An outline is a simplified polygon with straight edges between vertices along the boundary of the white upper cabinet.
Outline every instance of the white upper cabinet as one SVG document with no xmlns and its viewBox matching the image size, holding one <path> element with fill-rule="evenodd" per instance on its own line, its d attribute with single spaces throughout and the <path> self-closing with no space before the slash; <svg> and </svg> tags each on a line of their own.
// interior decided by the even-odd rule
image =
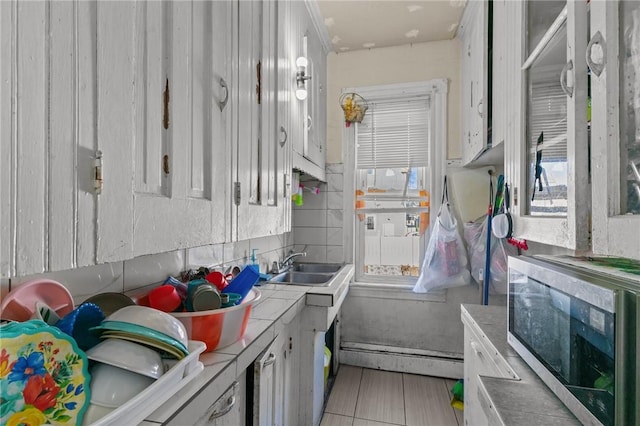
<svg viewBox="0 0 640 426">
<path fill-rule="evenodd" d="M 95 258 L 95 200 L 92 176 L 93 158 L 97 149 L 95 121 L 97 108 L 94 98 L 96 71 L 95 62 L 96 4 L 88 2 L 30 2 L 0 1 L 0 151 L 2 162 L 0 169 L 0 277 L 38 273 L 48 270 L 60 270 L 92 264 Z"/>
<path fill-rule="evenodd" d="M 319 36 L 315 30 L 308 32 L 304 39 L 305 48 L 308 65 L 307 71 L 311 78 L 307 83 L 308 96 L 305 103 L 306 120 L 304 130 L 304 156 L 320 168 L 324 170 L 326 159 L 326 65 L 326 54 L 323 49 Z"/>
<path fill-rule="evenodd" d="M 292 141 L 293 156 L 292 161 L 293 168 L 301 171 L 323 181 L 325 180 L 326 146 L 326 94 L 327 52 L 319 33 L 317 20 L 320 15 L 314 8 L 314 0 L 306 0 L 302 2 L 293 2 L 291 9 L 292 13 L 290 43 L 295 49 L 293 53 L 298 58 L 305 58 L 307 65 L 301 68 L 294 63 L 294 72 L 304 71 L 304 79 L 300 84 L 306 91 L 306 98 L 302 99 L 294 97 L 291 119 L 295 137 Z M 296 72 L 292 75 L 296 88 Z"/>
<path fill-rule="evenodd" d="M 240 240 L 281 233 L 284 228 L 283 212 L 277 207 L 284 203 L 283 192 L 285 187 L 282 164 L 284 159 L 280 142 L 284 137 L 283 132 L 276 126 L 277 116 L 278 70 L 277 66 L 278 28 L 277 20 L 278 12 L 278 3 L 272 0 L 254 1 L 240 0 L 239 5 L 238 57 L 238 98 L 236 115 L 237 119 L 237 140 L 235 156 L 237 164 L 233 198 L 236 208 L 235 239 Z"/>
<path fill-rule="evenodd" d="M 278 158 L 282 176 L 282 197 L 278 207 L 282 221 L 282 232 L 291 232 L 291 220 L 292 170 L 292 142 L 297 136 L 293 117 L 293 109 L 296 104 L 295 89 L 295 78 L 296 69 L 295 64 L 297 57 L 297 43 L 293 43 L 292 38 L 293 31 L 292 8 L 296 3 L 281 1 L 278 5 L 278 32 L 277 67 L 278 71 L 277 96 L 277 128 Z"/>
<path fill-rule="evenodd" d="M 229 161 L 227 128 L 230 64 L 230 37 L 231 7 L 229 2 L 168 2 L 143 1 L 135 3 L 126 2 L 119 6 L 104 6 L 121 15 L 129 11 L 132 15 L 123 18 L 125 23 L 99 16 L 99 75 L 113 74 L 106 83 L 98 79 L 99 117 L 99 145 L 103 155 L 104 190 L 99 199 L 98 244 L 98 262 L 126 259 L 135 256 L 224 241 L 227 174 Z M 106 37 L 100 38 L 102 29 Z"/>
<path fill-rule="evenodd" d="M 587 2 L 573 1 L 556 1 L 507 2 L 508 8 L 515 10 L 516 19 L 508 21 L 511 36 L 524 41 L 519 63 L 521 64 L 520 78 L 514 81 L 514 94 L 523 96 L 510 119 L 517 123 L 515 129 L 507 135 L 511 146 L 506 151 L 506 180 L 511 183 L 516 236 L 543 243 L 578 250 L 589 249 L 589 221 L 591 205 L 590 201 L 587 111 L 587 68 L 584 54 L 587 42 Z"/>
<path fill-rule="evenodd" d="M 592 191 L 593 207 L 592 232 L 594 253 L 621 256 L 640 260 L 640 3 L 636 1 L 613 1 L 591 0 L 591 37 L 586 54 L 591 72 L 591 108 L 592 160 L 591 169 L 593 185 Z"/>
<path fill-rule="evenodd" d="M 468 2 L 461 21 L 459 34 L 461 46 L 461 122 L 462 144 L 462 165 L 468 165 L 490 147 L 488 144 L 487 131 L 490 105 L 488 97 L 488 22 L 489 4 L 485 0 Z"/>
</svg>

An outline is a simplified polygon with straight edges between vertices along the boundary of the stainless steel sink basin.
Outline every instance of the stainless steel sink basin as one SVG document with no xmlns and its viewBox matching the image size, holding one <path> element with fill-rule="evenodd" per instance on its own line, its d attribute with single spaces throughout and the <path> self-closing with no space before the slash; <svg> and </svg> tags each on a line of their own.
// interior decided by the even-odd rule
<svg viewBox="0 0 640 426">
<path fill-rule="evenodd" d="M 333 273 L 313 273 L 292 271 L 288 271 L 277 275 L 272 278 L 269 282 L 286 283 L 297 285 L 327 285 L 333 276 Z"/>
<path fill-rule="evenodd" d="M 341 269 L 343 265 L 339 264 L 321 263 L 297 263 L 293 265 L 292 271 L 300 272 L 315 273 L 334 273 Z"/>
</svg>

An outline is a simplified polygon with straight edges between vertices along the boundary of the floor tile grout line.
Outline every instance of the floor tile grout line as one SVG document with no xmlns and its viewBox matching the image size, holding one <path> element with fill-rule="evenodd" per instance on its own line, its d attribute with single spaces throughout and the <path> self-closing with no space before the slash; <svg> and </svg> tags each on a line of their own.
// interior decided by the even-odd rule
<svg viewBox="0 0 640 426">
<path fill-rule="evenodd" d="M 407 401 L 405 387 L 405 373 L 401 373 L 402 387 L 402 393 L 404 409 L 404 425 L 408 424 L 407 423 Z"/>
</svg>

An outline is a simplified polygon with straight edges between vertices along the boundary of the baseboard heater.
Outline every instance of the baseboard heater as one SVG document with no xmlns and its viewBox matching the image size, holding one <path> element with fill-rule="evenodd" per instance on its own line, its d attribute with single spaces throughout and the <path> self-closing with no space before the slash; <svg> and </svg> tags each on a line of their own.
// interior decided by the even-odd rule
<svg viewBox="0 0 640 426">
<path fill-rule="evenodd" d="M 349 342 L 342 341 L 340 347 L 340 363 L 368 368 L 447 378 L 458 379 L 463 377 L 463 355 L 459 354 L 417 349 Z"/>
</svg>

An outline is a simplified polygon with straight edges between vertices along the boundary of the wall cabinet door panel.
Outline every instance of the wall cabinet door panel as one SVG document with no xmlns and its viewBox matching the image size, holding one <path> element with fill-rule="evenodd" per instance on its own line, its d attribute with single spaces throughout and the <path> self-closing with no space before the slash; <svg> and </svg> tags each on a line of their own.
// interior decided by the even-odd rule
<svg viewBox="0 0 640 426">
<path fill-rule="evenodd" d="M 292 145 L 296 139 L 294 122 L 291 118 L 296 99 L 294 95 L 294 85 L 295 65 L 297 46 L 292 39 L 293 28 L 292 13 L 292 2 L 278 2 L 278 23 L 277 76 L 277 116 L 276 127 L 278 146 L 278 159 L 279 173 L 282 177 L 280 196 L 280 201 L 278 207 L 282 232 L 291 232 L 291 200 L 292 190 L 291 186 L 292 166 Z"/>
<path fill-rule="evenodd" d="M 530 240 L 576 250 L 583 250 L 589 248 L 589 222 L 590 206 L 588 164 L 588 131 L 586 119 L 587 81 L 586 65 L 583 53 L 586 47 L 587 5 L 583 2 L 506 2 L 507 11 L 516 10 L 516 19 L 508 20 L 509 34 L 525 42 L 525 48 L 518 47 L 516 58 L 520 63 L 519 79 L 514 82 L 516 92 L 523 95 L 512 116 L 518 125 L 506 136 L 512 146 L 505 147 L 507 180 L 511 185 L 515 235 Z M 571 91 L 564 86 L 571 85 Z"/>
<path fill-rule="evenodd" d="M 96 148 L 94 85 L 96 75 L 95 56 L 97 6 L 95 2 L 65 2 L 43 3 L 3 2 L 0 8 L 1 27 L 0 34 L 1 75 L 0 134 L 3 164 L 0 179 L 2 194 L 2 234 L 0 275 L 5 276 L 21 276 L 51 270 L 61 270 L 91 264 L 95 261 L 95 202 L 91 169 Z"/>
<path fill-rule="evenodd" d="M 216 26 L 214 38 L 214 22 L 219 23 L 221 17 L 230 18 L 228 2 L 150 2 L 140 7 L 138 19 L 139 27 L 137 81 L 141 88 L 137 101 L 135 177 L 133 237 L 134 235 L 134 256 L 224 241 L 225 187 L 225 162 L 227 147 L 225 111 L 221 111 L 217 100 L 220 90 L 220 74 L 225 75 L 224 64 L 214 72 L 214 57 L 227 57 L 228 34 Z"/>
<path fill-rule="evenodd" d="M 593 1 L 591 5 L 591 42 L 586 56 L 590 59 L 592 104 L 591 111 L 592 152 L 592 181 L 597 183 L 592 186 L 593 208 L 593 253 L 640 259 L 640 102 L 640 73 L 638 43 L 640 4 L 632 1 Z"/>
<path fill-rule="evenodd" d="M 97 262 L 101 263 L 133 258 L 133 236 L 132 229 L 134 208 L 132 195 L 133 187 L 133 138 L 135 134 L 134 119 L 134 88 L 135 68 L 132 60 L 135 56 L 135 32 L 136 12 L 135 5 L 129 2 L 97 2 L 97 9 L 97 88 L 96 96 L 97 108 L 97 138 L 98 148 L 102 153 L 102 171 L 103 183 L 101 192 L 97 199 Z"/>
<path fill-rule="evenodd" d="M 299 136 L 293 141 L 292 147 L 293 151 L 292 162 L 293 167 L 324 181 L 325 177 L 326 147 L 326 54 L 312 19 L 309 7 L 306 2 L 297 2 L 292 8 L 293 24 L 290 40 L 296 48 L 296 58 L 302 56 L 306 57 L 308 61 L 306 75 L 312 78 L 306 81 L 307 97 L 304 101 L 295 99 L 292 114 L 292 126 L 297 128 L 296 134 Z"/>
<path fill-rule="evenodd" d="M 278 71 L 277 67 L 278 29 L 277 25 L 278 3 L 272 0 L 239 2 L 238 65 L 237 151 L 234 156 L 236 160 L 236 179 L 234 185 L 236 210 L 235 239 L 240 240 L 281 233 L 284 226 L 279 206 L 282 202 L 284 184 L 282 164 L 284 160 L 278 142 L 280 130 L 276 128 L 277 118 L 277 97 Z"/>
<path fill-rule="evenodd" d="M 461 23 L 461 62 L 462 72 L 461 89 L 462 97 L 461 106 L 462 138 L 462 159 L 463 165 L 469 164 L 487 149 L 487 129 L 488 105 L 487 86 L 488 71 L 487 67 L 488 25 L 488 3 L 484 1 L 468 2 Z"/>
<path fill-rule="evenodd" d="M 0 2 L 0 157 L 3 162 L 0 172 L 0 236 L 0 277 L 5 278 L 9 276 L 13 266 L 13 248 L 12 237 L 13 233 L 12 218 L 13 213 L 12 190 L 12 168 L 7 159 L 13 161 L 12 152 L 13 141 L 11 124 L 12 116 L 12 104 L 13 83 L 11 78 L 13 53 L 11 42 L 14 29 L 12 11 L 12 4 L 8 2 Z"/>
</svg>

